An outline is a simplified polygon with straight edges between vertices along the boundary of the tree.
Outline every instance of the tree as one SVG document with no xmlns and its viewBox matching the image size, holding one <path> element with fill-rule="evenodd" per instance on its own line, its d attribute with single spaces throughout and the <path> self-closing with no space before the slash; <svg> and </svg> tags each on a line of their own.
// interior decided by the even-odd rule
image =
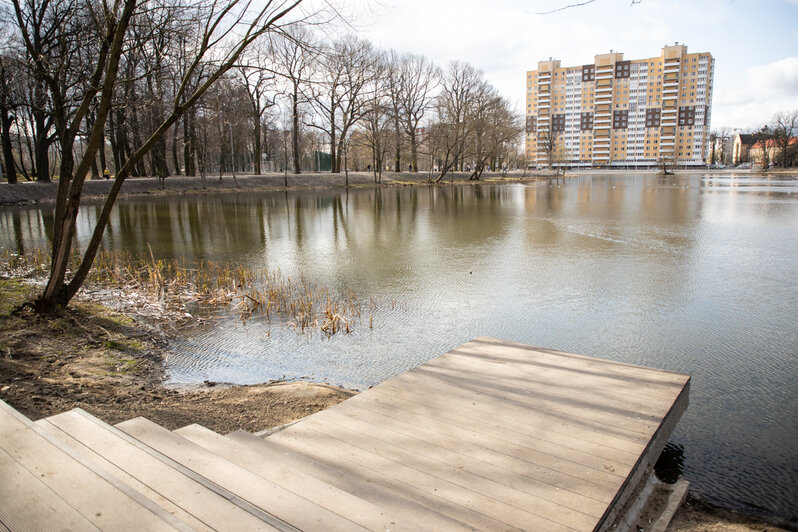
<svg viewBox="0 0 798 532">
<path fill-rule="evenodd" d="M 18 103 L 10 82 L 18 71 L 16 60 L 9 55 L 0 55 L 0 144 L 2 148 L 2 159 L 3 173 L 9 184 L 17 184 L 17 172 L 13 156 L 13 148 L 11 138 L 11 127 L 16 118 L 14 114 Z"/>
<path fill-rule="evenodd" d="M 71 42 L 84 57 L 91 57 L 93 67 L 83 84 L 70 84 L 56 64 L 48 57 L 37 53 L 36 32 L 30 21 L 30 12 L 16 0 L 12 0 L 20 34 L 39 78 L 46 84 L 53 102 L 54 115 L 61 151 L 60 176 L 55 208 L 50 275 L 43 293 L 34 305 L 39 312 L 48 312 L 64 306 L 72 299 L 86 279 L 122 185 L 133 169 L 163 136 L 210 87 L 235 65 L 246 48 L 259 37 L 286 22 L 287 17 L 301 2 L 268 1 L 256 13 L 248 8 L 249 4 L 233 0 L 204 4 L 197 8 L 202 17 L 197 19 L 188 66 L 175 93 L 171 97 L 171 105 L 163 120 L 117 171 L 112 187 L 106 198 L 79 266 L 70 280 L 66 280 L 68 263 L 72 250 L 83 185 L 92 162 L 100 145 L 115 90 L 118 85 L 118 72 L 125 47 L 131 44 L 130 26 L 132 17 L 141 9 L 158 9 L 158 4 L 143 4 L 133 0 L 118 0 L 112 5 L 74 0 L 43 2 L 59 13 L 69 5 L 69 16 L 75 16 L 78 10 L 93 21 L 98 39 L 77 39 Z M 72 148 L 81 125 L 91 105 L 96 105 L 96 120 L 87 135 L 86 147 L 82 155 L 76 159 Z M 193 92 L 188 91 L 189 83 L 202 64 L 208 66 L 204 78 Z M 62 23 L 71 17 L 61 16 Z"/>
<path fill-rule="evenodd" d="M 375 183 L 381 182 L 382 170 L 386 156 L 389 137 L 392 132 L 389 125 L 392 121 L 391 107 L 390 76 L 385 74 L 390 70 L 390 61 L 383 56 L 382 60 L 375 62 L 374 66 L 375 70 L 372 85 L 367 91 L 373 95 L 369 100 L 364 115 L 363 139 L 371 154 L 371 165 Z"/>
<path fill-rule="evenodd" d="M 400 121 L 409 140 L 411 155 L 411 163 L 414 171 L 417 171 L 418 164 L 417 149 L 418 144 L 417 135 L 419 125 L 432 105 L 435 91 L 440 77 L 440 70 L 422 55 L 406 54 L 399 60 L 398 95 L 398 111 L 400 115 Z"/>
<path fill-rule="evenodd" d="M 774 117 L 772 123 L 772 138 L 782 167 L 786 168 L 790 166 L 795 162 L 798 145 L 795 140 L 798 133 L 798 109 L 791 112 L 777 113 Z"/>
<path fill-rule="evenodd" d="M 349 36 L 336 42 L 324 52 L 320 68 L 312 85 L 312 102 L 318 114 L 317 118 L 320 124 L 315 121 L 309 125 L 325 132 L 329 139 L 332 162 L 331 173 L 340 173 L 342 153 L 347 143 L 349 134 L 353 127 L 362 119 L 371 95 L 366 92 L 370 82 L 374 80 L 377 57 L 370 42 L 354 36 Z"/>
<path fill-rule="evenodd" d="M 469 119 L 471 123 L 470 130 L 472 134 L 469 143 L 470 149 L 467 153 L 468 158 L 474 164 L 470 180 L 479 180 L 486 167 L 490 166 L 494 168 L 501 165 L 505 146 L 511 144 L 522 131 L 521 120 L 511 111 L 509 103 L 492 87 L 487 85 L 478 90 L 472 100 L 472 107 Z"/>
<path fill-rule="evenodd" d="M 431 129 L 438 161 L 439 174 L 435 181 L 440 182 L 449 171 L 455 170 L 459 164 L 462 169 L 464 151 L 469 131 L 469 113 L 475 94 L 486 86 L 482 76 L 482 72 L 466 63 L 452 61 L 445 72 L 441 86 L 441 91 L 436 101 L 436 120 Z"/>
<path fill-rule="evenodd" d="M 770 164 L 770 155 L 769 151 L 773 144 L 773 133 L 769 126 L 765 125 L 757 131 L 752 134 L 753 142 L 752 148 L 757 147 L 761 147 L 761 158 L 759 162 L 761 163 L 763 172 L 767 170 Z"/>
<path fill-rule="evenodd" d="M 300 141 L 300 106 L 307 101 L 302 89 L 303 85 L 308 79 L 313 63 L 318 59 L 317 45 L 310 31 L 304 26 L 291 27 L 287 32 L 271 41 L 271 53 L 274 59 L 274 66 L 276 74 L 281 77 L 284 82 L 283 94 L 289 98 L 291 110 L 291 143 L 294 156 L 294 174 L 301 174 Z"/>
<path fill-rule="evenodd" d="M 561 144 L 560 134 L 553 126 L 551 120 L 545 121 L 539 119 L 537 127 L 537 145 L 539 150 L 542 149 L 546 156 L 548 170 L 552 170 L 557 159 L 558 151 Z"/>
</svg>

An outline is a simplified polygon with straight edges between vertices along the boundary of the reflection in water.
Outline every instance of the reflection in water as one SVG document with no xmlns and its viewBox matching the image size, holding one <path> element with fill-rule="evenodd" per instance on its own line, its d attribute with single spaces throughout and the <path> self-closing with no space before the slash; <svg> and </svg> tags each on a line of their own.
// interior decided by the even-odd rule
<svg viewBox="0 0 798 532">
<path fill-rule="evenodd" d="M 365 324 L 352 333 L 325 340 L 251 321 L 244 325 L 234 319 L 196 329 L 172 345 L 168 370 L 172 382 L 224 381 L 250 383 L 284 377 L 322 380 L 360 388 L 395 375 L 472 338 L 485 335 L 692 374 L 691 405 L 674 434 L 674 449 L 683 451 L 683 470 L 697 493 L 712 502 L 753 510 L 760 508 L 787 519 L 798 520 L 798 402 L 796 398 L 798 297 L 798 180 L 746 180 L 724 177 L 585 176 L 558 182 L 505 186 L 407 187 L 342 191 L 305 191 L 129 201 L 118 203 L 104 245 L 146 251 L 148 243 L 157 256 L 240 261 L 252 266 L 281 269 L 285 275 L 352 289 L 361 297 L 382 300 L 371 330 Z M 46 245 L 52 210 L 23 208 L 0 211 L 0 241 L 5 248 L 17 250 Z M 81 211 L 78 241 L 84 244 L 100 207 L 89 205 Z"/>
</svg>

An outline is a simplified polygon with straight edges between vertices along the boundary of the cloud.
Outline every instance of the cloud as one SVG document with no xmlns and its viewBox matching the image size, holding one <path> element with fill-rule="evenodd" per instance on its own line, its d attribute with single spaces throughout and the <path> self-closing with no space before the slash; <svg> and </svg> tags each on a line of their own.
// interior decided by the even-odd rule
<svg viewBox="0 0 798 532">
<path fill-rule="evenodd" d="M 749 67 L 740 81 L 733 85 L 716 83 L 715 101 L 712 124 L 744 128 L 756 127 L 770 120 L 775 113 L 782 111 L 790 111 L 798 108 L 798 57 L 787 57 L 767 64 Z"/>
</svg>

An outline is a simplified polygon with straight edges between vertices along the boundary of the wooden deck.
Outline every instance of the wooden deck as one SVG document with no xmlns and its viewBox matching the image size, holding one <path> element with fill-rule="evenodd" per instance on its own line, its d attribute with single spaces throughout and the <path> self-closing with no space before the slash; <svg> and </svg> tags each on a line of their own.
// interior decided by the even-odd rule
<svg viewBox="0 0 798 532">
<path fill-rule="evenodd" d="M 225 437 L 195 425 L 170 432 L 140 417 L 111 427 L 78 409 L 32 423 L 2 403 L 0 414 L 0 530 L 75 529 L 121 529 L 134 522 L 137 529 L 296 530 L 607 530 L 643 474 L 651 468 L 688 402 L 689 376 L 485 338 L 479 338 L 265 438 L 238 431 Z"/>
</svg>

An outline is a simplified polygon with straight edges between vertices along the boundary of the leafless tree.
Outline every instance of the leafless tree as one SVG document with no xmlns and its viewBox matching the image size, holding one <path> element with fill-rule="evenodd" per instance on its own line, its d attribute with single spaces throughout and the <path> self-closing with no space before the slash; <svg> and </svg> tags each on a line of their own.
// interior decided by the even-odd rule
<svg viewBox="0 0 798 532">
<path fill-rule="evenodd" d="M 390 76 L 386 74 L 390 71 L 390 61 L 388 56 L 383 56 L 373 64 L 374 71 L 371 83 L 372 87 L 367 88 L 367 93 L 372 95 L 367 102 L 363 120 L 363 133 L 362 137 L 371 155 L 371 165 L 375 183 L 380 183 L 389 140 L 394 132 L 391 127 L 393 121 L 392 108 L 392 101 L 390 87 Z"/>
<path fill-rule="evenodd" d="M 266 110 L 276 104 L 276 93 L 274 67 L 267 41 L 261 41 L 249 49 L 239 69 L 241 80 L 248 96 L 253 132 L 253 154 L 254 170 L 256 174 L 261 174 L 262 142 L 262 121 Z"/>
<path fill-rule="evenodd" d="M 752 150 L 753 149 L 758 146 L 761 150 L 761 156 L 760 161 L 762 172 L 767 171 L 770 165 L 770 148 L 773 144 L 773 138 L 774 140 L 773 132 L 767 124 L 761 128 L 752 134 L 753 140 Z"/>
<path fill-rule="evenodd" d="M 553 170 L 556 163 L 560 162 L 558 156 L 562 143 L 560 132 L 555 129 L 550 119 L 545 121 L 539 119 L 537 126 L 537 147 L 545 153 L 548 169 Z"/>
<path fill-rule="evenodd" d="M 473 166 L 469 180 L 479 180 L 486 167 L 495 168 L 502 165 L 506 146 L 511 145 L 523 130 L 520 118 L 511 110 L 510 105 L 494 88 L 486 84 L 474 95 L 469 116 L 471 134 L 467 145 L 466 156 Z"/>
<path fill-rule="evenodd" d="M 772 137 L 781 166 L 786 168 L 794 164 L 798 150 L 798 144 L 796 144 L 796 137 L 798 134 L 798 109 L 791 112 L 780 112 L 775 115 L 772 122 Z"/>
<path fill-rule="evenodd" d="M 282 35 L 276 36 L 271 42 L 271 53 L 273 58 L 275 72 L 283 81 L 282 93 L 288 97 L 291 111 L 291 143 L 293 154 L 301 153 L 300 146 L 301 130 L 300 107 L 308 101 L 302 87 L 309 79 L 313 63 L 318 60 L 318 45 L 309 28 L 302 26 L 295 26 L 290 28 Z M 293 174 L 301 174 L 301 158 L 295 154 Z"/>
<path fill-rule="evenodd" d="M 368 100 L 372 97 L 367 92 L 376 70 L 374 66 L 377 56 L 370 42 L 354 36 L 349 36 L 335 42 L 326 51 L 311 85 L 312 103 L 317 112 L 316 120 L 308 124 L 325 132 L 329 139 L 332 162 L 332 173 L 340 173 L 342 152 L 346 145 L 349 133 L 366 112 Z"/>
<path fill-rule="evenodd" d="M 436 118 L 431 130 L 436 148 L 439 173 L 435 181 L 439 182 L 451 171 L 457 168 L 458 164 L 462 167 L 464 150 L 469 130 L 469 112 L 475 95 L 486 85 L 481 72 L 470 65 L 462 62 L 455 61 L 450 63 L 443 77 L 441 91 L 436 101 Z"/>
<path fill-rule="evenodd" d="M 192 37 L 188 65 L 162 121 L 117 171 L 112 187 L 106 198 L 79 266 L 70 280 L 66 280 L 84 182 L 99 147 L 117 83 L 120 61 L 131 40 L 131 21 L 137 10 L 152 9 L 152 4 L 143 4 L 133 0 L 118 0 L 112 5 L 79 0 L 48 2 L 64 25 L 80 12 L 91 22 L 98 39 L 77 39 L 73 44 L 83 51 L 82 57 L 92 57 L 92 69 L 81 84 L 74 84 L 62 77 L 62 70 L 37 48 L 36 30 L 31 18 L 30 6 L 20 4 L 21 0 L 12 0 L 20 35 L 39 79 L 43 80 L 53 101 L 54 115 L 60 143 L 60 175 L 54 216 L 51 270 L 48 282 L 36 305 L 37 311 L 48 312 L 66 305 L 75 295 L 86 279 L 122 185 L 133 169 L 167 132 L 215 82 L 236 65 L 242 53 L 260 36 L 287 22 L 289 15 L 296 10 L 301 1 L 266 1 L 256 12 L 250 9 L 250 4 L 232 0 L 222 2 L 216 1 L 203 5 L 203 19 L 197 19 L 196 32 Z M 72 157 L 75 140 L 86 115 L 93 103 L 97 106 L 94 127 L 87 134 L 85 151 L 78 159 Z M 209 65 L 204 78 L 193 92 L 188 91 L 189 83 L 201 64 Z M 65 54 L 60 54 L 66 64 L 72 60 Z M 80 57 L 72 47 L 72 57 Z"/>
<path fill-rule="evenodd" d="M 426 57 L 413 54 L 406 54 L 399 60 L 399 104 L 400 122 L 409 140 L 411 161 L 413 171 L 417 171 L 418 163 L 417 149 L 418 145 L 417 136 L 418 129 L 427 112 L 431 109 L 434 99 L 434 93 L 441 75 L 440 69 L 430 62 Z"/>
</svg>

